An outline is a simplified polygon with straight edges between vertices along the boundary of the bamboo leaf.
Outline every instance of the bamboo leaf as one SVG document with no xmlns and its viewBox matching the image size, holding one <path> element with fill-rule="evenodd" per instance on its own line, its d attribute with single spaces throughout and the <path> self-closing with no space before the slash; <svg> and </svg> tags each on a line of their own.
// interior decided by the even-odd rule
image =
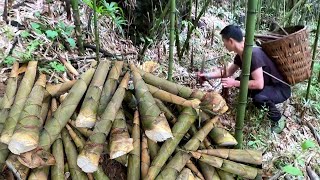
<svg viewBox="0 0 320 180">
<path fill-rule="evenodd" d="M 293 165 L 287 165 L 283 167 L 282 170 L 287 173 L 295 176 L 303 176 L 303 174 L 300 169 L 297 168 L 292 166 Z"/>
<path fill-rule="evenodd" d="M 301 146 L 303 150 L 306 150 L 310 148 L 314 148 L 315 147 L 315 143 L 311 140 L 309 139 L 305 141 L 304 141 Z"/>
<path fill-rule="evenodd" d="M 71 47 L 71 48 L 75 48 L 76 47 L 76 43 L 74 39 L 70 38 L 67 38 L 67 40 L 68 42 Z"/>
<path fill-rule="evenodd" d="M 55 31 L 51 30 L 46 30 L 46 36 L 51 39 L 55 39 L 58 35 L 59 34 Z"/>
</svg>

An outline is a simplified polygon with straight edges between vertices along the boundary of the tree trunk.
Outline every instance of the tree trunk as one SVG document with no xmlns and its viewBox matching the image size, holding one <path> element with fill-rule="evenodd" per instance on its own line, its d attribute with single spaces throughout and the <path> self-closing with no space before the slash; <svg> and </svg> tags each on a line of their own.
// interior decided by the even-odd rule
<svg viewBox="0 0 320 180">
<path fill-rule="evenodd" d="M 99 30 L 97 26 L 97 7 L 96 0 L 93 0 L 93 4 L 94 16 L 94 25 L 95 35 L 96 51 L 96 61 L 100 62 L 99 61 L 99 51 L 100 47 L 99 38 Z"/>
<path fill-rule="evenodd" d="M 237 148 L 242 148 L 243 138 L 243 134 L 244 118 L 246 109 L 247 99 L 248 89 L 248 85 L 250 73 L 251 60 L 252 54 L 252 49 L 254 37 L 254 33 L 256 20 L 256 9 L 258 0 L 249 0 L 248 3 L 248 7 L 246 25 L 246 34 L 244 51 L 243 56 L 243 65 L 240 86 L 240 92 L 239 96 L 237 113 L 236 118 L 236 128 L 235 137 L 238 143 Z"/>
<path fill-rule="evenodd" d="M 170 3 L 171 14 L 170 17 L 170 36 L 169 59 L 168 75 L 167 79 L 170 81 L 172 81 L 173 69 L 173 64 L 174 60 L 173 55 L 174 46 L 175 34 L 175 18 L 176 4 L 175 0 L 171 0 Z"/>
<path fill-rule="evenodd" d="M 312 77 L 314 64 L 315 58 L 316 58 L 317 50 L 319 36 L 320 26 L 320 13 L 317 14 L 319 14 L 318 21 L 316 36 L 314 41 L 313 48 L 312 60 L 311 67 L 311 74 L 309 79 L 308 84 L 306 95 L 306 101 L 308 100 L 309 96 L 310 89 Z M 320 77 L 320 73 L 319 71 L 319 75 Z M 320 79 L 318 79 L 318 83 L 319 81 Z"/>
<path fill-rule="evenodd" d="M 81 26 L 80 26 L 81 24 L 79 10 L 79 1 L 77 0 L 71 0 L 71 3 L 73 11 L 73 15 L 75 27 L 77 41 L 77 45 L 79 49 L 79 54 L 82 55 L 84 54 L 84 50 L 82 36 Z"/>
</svg>

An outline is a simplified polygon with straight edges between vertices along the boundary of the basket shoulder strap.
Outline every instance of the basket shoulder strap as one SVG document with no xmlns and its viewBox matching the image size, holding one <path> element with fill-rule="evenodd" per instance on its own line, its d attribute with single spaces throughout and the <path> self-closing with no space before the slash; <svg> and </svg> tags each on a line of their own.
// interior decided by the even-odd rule
<svg viewBox="0 0 320 180">
<path fill-rule="evenodd" d="M 284 81 L 280 79 L 265 71 L 262 72 L 273 78 L 286 85 L 290 87 L 293 87 L 291 85 Z"/>
</svg>

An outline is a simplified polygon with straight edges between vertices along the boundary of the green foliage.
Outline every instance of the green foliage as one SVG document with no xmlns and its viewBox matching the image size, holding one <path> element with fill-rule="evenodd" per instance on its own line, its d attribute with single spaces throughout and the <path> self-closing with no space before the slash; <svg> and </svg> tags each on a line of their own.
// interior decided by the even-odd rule
<svg viewBox="0 0 320 180">
<path fill-rule="evenodd" d="M 123 11 L 118 5 L 116 2 L 111 2 L 109 3 L 105 1 L 107 0 L 101 0 L 100 3 L 97 3 L 97 7 L 96 12 L 99 14 L 110 17 L 113 23 L 118 30 L 123 34 L 122 24 L 123 25 L 127 24 L 126 23 L 125 17 Z M 83 0 L 83 2 L 93 9 L 93 2 L 90 0 Z"/>
<path fill-rule="evenodd" d="M 312 140 L 308 139 L 309 140 L 305 140 L 302 144 L 301 146 L 303 150 L 308 150 L 310 148 L 314 148 L 315 146 L 315 144 Z"/>
<path fill-rule="evenodd" d="M 303 176 L 303 174 L 300 169 L 297 168 L 292 166 L 293 165 L 287 165 L 285 166 L 281 169 L 285 172 L 294 176 Z"/>
<path fill-rule="evenodd" d="M 64 65 L 59 62 L 55 61 L 51 62 L 49 64 L 52 69 L 57 72 L 65 72 L 65 68 Z"/>
<path fill-rule="evenodd" d="M 7 56 L 4 61 L 4 63 L 8 65 L 12 65 L 16 60 L 15 58 L 11 56 Z"/>
<path fill-rule="evenodd" d="M 20 34 L 22 38 L 26 38 L 29 37 L 30 33 L 27 31 L 22 31 Z"/>
<path fill-rule="evenodd" d="M 46 32 L 45 32 L 47 37 L 52 40 L 54 40 L 58 35 L 59 34 L 55 31 L 51 30 L 46 30 Z"/>
</svg>

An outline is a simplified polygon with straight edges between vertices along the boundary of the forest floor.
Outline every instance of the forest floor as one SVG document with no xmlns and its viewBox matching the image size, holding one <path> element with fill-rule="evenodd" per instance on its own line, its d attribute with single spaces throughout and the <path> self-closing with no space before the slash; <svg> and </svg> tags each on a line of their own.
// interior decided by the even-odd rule
<svg viewBox="0 0 320 180">
<path fill-rule="evenodd" d="M 306 82 L 295 85 L 292 89 L 292 97 L 284 103 L 278 105 L 282 111 L 287 120 L 287 126 L 281 134 L 271 133 L 270 124 L 263 111 L 257 109 L 249 102 L 247 114 L 245 119 L 244 138 L 244 148 L 263 150 L 263 167 L 264 177 L 269 178 L 274 175 L 278 175 L 278 179 L 307 179 L 306 167 L 311 166 L 319 175 L 320 171 L 320 150 L 319 145 L 305 122 L 311 123 L 313 127 L 319 131 L 320 127 L 319 114 L 312 109 L 313 105 L 303 104 L 301 98 L 305 94 L 306 88 Z M 205 23 L 201 28 L 197 28 L 190 42 L 190 46 L 193 52 L 189 51 L 182 60 L 183 67 L 177 63 L 174 64 L 174 71 L 173 78 L 175 82 L 195 88 L 201 89 L 207 91 L 221 91 L 220 79 L 212 81 L 213 87 L 207 82 L 200 86 L 196 81 L 195 70 L 200 68 L 201 60 L 205 58 L 207 63 L 205 71 L 210 71 L 213 67 L 220 66 L 226 62 L 231 62 L 234 54 L 227 52 L 224 48 L 218 33 L 224 26 L 228 24 L 228 19 L 227 15 L 221 16 L 216 13 L 218 8 L 214 7 L 209 9 L 203 18 L 200 19 Z M 68 26 L 72 26 L 72 22 L 66 19 L 66 14 L 60 1 L 55 2 L 49 6 L 37 3 L 40 0 L 17 7 L 10 18 L 26 26 L 30 29 L 38 29 L 30 26 L 30 22 L 35 22 L 40 24 L 46 22 L 46 29 L 58 29 L 55 25 L 58 21 L 62 21 Z M 84 56 L 78 57 L 73 49 L 68 51 L 60 49 L 56 42 L 44 36 L 33 34 L 33 39 L 39 39 L 44 42 L 31 54 L 39 59 L 43 59 L 42 68 L 46 68 L 48 74 L 52 76 L 52 82 L 57 81 L 54 74 L 60 74 L 51 66 L 47 65 L 55 59 L 57 53 L 69 59 L 77 70 L 81 73 L 93 58 L 89 58 L 96 55 L 93 51 L 87 51 Z M 131 54 L 124 57 L 127 62 L 136 62 L 138 49 L 142 47 L 135 47 L 130 40 L 119 35 L 110 24 L 109 18 L 101 18 L 99 24 L 101 36 L 101 48 L 113 54 Z M 167 68 L 169 43 L 168 36 L 164 36 L 160 41 L 150 47 L 146 52 L 143 62 L 152 60 L 156 63 L 153 73 L 161 77 L 166 77 Z M 0 21 L 0 54 L 2 60 L 7 55 L 15 39 L 16 35 L 21 34 L 22 31 L 5 23 L 6 22 Z M 231 89 L 228 97 L 229 111 L 221 118 L 222 122 L 229 131 L 234 133 L 238 89 Z M 126 179 L 125 169 L 118 163 L 114 161 L 106 161 L 105 167 L 110 179 Z M 9 68 L 2 68 L 0 72 L 0 96 L 3 96 L 6 80 L 10 70 L 10 65 Z M 304 176 L 291 176 L 282 169 L 287 165 L 291 165 L 301 170 Z M 23 52 L 33 41 L 22 38 L 18 40 L 17 51 Z M 88 20 L 86 15 L 87 8 L 81 9 L 83 27 L 87 27 Z M 93 42 L 92 30 L 86 33 L 86 42 Z M 186 31 L 182 31 L 180 36 L 182 43 L 186 38 Z M 34 12 L 40 12 L 42 17 L 33 17 Z M 300 116 L 305 106 L 307 107 L 303 117 Z M 0 3 L 0 15 L 4 5 Z M 214 27 L 215 33 L 212 37 L 212 27 Z M 77 59 L 77 58 L 81 59 L 77 61 L 71 59 Z M 192 58 L 193 65 L 190 64 Z"/>
</svg>

